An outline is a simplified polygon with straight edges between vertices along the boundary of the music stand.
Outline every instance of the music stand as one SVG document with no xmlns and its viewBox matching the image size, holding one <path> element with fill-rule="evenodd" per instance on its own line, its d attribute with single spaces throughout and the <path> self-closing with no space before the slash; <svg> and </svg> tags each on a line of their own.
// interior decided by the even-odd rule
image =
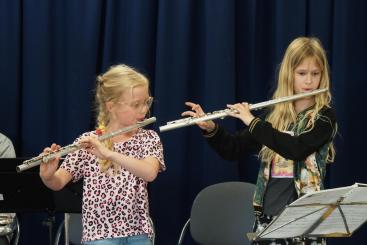
<svg viewBox="0 0 367 245">
<path fill-rule="evenodd" d="M 303 238 L 312 237 L 349 237 L 362 225 L 367 221 L 367 184 L 356 183 L 351 186 L 325 190 L 307 194 L 303 196 L 289 205 L 262 231 L 255 235 L 254 241 L 264 240 L 294 238 L 301 242 Z"/>
<path fill-rule="evenodd" d="M 54 219 L 53 209 L 54 211 L 53 192 L 43 184 L 39 175 L 39 168 L 30 169 L 21 173 L 16 172 L 16 166 L 21 164 L 28 158 L 0 158 L 0 213 L 30 213 L 47 212 L 48 218 L 42 223 L 49 227 L 49 239 L 51 245 L 53 239 L 52 234 Z"/>
<path fill-rule="evenodd" d="M 75 183 L 70 183 L 61 190 L 59 191 L 52 191 L 44 185 L 39 175 L 39 168 L 32 168 L 20 173 L 16 172 L 16 167 L 24 162 L 28 158 L 0 158 L 0 213 L 44 212 L 48 212 L 48 218 L 43 223 L 49 227 L 49 232 L 50 244 L 53 244 L 53 226 L 55 222 L 54 212 L 71 213 L 81 213 L 82 205 L 82 189 L 83 181 L 80 180 Z"/>
<path fill-rule="evenodd" d="M 0 158 L 0 212 L 43 212 L 45 211 L 50 212 L 54 210 L 53 199 L 53 192 L 44 185 L 41 180 L 39 174 L 39 168 L 25 171 L 21 173 L 16 172 L 16 166 L 21 165 L 26 158 Z"/>
<path fill-rule="evenodd" d="M 62 190 L 53 192 L 54 206 L 54 208 L 55 212 L 70 213 L 81 213 L 82 211 L 82 199 L 83 179 L 81 179 L 74 183 L 71 182 L 66 185 Z"/>
</svg>

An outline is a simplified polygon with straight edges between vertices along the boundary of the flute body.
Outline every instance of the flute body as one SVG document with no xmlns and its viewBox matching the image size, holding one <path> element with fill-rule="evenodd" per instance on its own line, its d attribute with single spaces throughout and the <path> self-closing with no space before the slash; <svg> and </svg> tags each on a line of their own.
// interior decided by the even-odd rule
<svg viewBox="0 0 367 245">
<path fill-rule="evenodd" d="M 204 116 L 197 118 L 190 117 L 181 119 L 174 121 L 168 122 L 166 125 L 159 127 L 160 132 L 163 132 L 174 129 L 193 125 L 200 122 L 217 119 L 219 118 L 223 119 L 224 117 L 228 116 L 228 112 L 231 112 L 231 109 L 223 109 L 225 110 L 216 111 L 209 113 Z M 250 110 L 258 110 L 270 106 L 280 103 L 291 101 L 310 96 L 326 92 L 329 90 L 325 87 L 324 89 L 320 89 L 310 92 L 293 95 L 279 98 L 267 101 L 249 105 Z"/>
<path fill-rule="evenodd" d="M 16 169 L 17 172 L 21 172 L 23 171 L 39 165 L 43 162 L 47 162 L 57 157 L 60 157 L 66 155 L 79 149 L 83 147 L 79 144 L 71 144 L 61 148 L 57 151 L 35 157 L 30 159 L 23 162 L 23 164 L 17 166 Z M 137 123 L 133 125 L 126 127 L 120 129 L 107 134 L 102 135 L 97 138 L 100 141 L 102 141 L 113 137 L 117 135 L 137 129 L 143 127 L 156 121 L 156 117 L 152 117 Z"/>
</svg>

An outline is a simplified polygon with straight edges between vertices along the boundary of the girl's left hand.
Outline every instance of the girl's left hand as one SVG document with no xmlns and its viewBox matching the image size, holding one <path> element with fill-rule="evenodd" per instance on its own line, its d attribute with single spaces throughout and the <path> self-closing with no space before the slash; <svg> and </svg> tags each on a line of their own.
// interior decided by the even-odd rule
<svg viewBox="0 0 367 245">
<path fill-rule="evenodd" d="M 248 126 L 255 117 L 251 114 L 248 103 L 238 103 L 236 104 L 227 104 L 227 107 L 230 109 L 235 110 L 235 111 L 232 111 L 228 112 L 228 115 L 238 118 L 241 120 Z"/>
<path fill-rule="evenodd" d="M 106 147 L 95 137 L 91 136 L 92 137 L 86 137 L 80 140 L 80 144 L 90 153 L 94 155 L 98 158 L 102 160 L 108 160 L 112 152 L 111 150 L 110 150 Z"/>
</svg>

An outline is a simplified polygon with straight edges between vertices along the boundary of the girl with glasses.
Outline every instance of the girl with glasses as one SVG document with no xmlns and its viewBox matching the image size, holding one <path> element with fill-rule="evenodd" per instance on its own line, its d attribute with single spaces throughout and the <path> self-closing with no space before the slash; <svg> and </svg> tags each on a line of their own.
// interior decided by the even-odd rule
<svg viewBox="0 0 367 245">
<path fill-rule="evenodd" d="M 135 124 L 140 121 L 144 120 L 154 99 L 149 94 L 149 82 L 146 77 L 132 68 L 125 65 L 111 66 L 108 71 L 97 78 L 96 92 L 97 120 L 98 127 L 96 131 L 86 132 L 73 142 L 82 144 L 83 148 L 67 155 L 60 167 L 58 167 L 59 158 L 40 165 L 40 175 L 44 184 L 53 190 L 60 190 L 70 181 L 76 181 L 83 177 L 83 203 L 82 210 L 83 228 L 82 243 L 89 245 L 117 244 L 144 245 L 152 244 L 153 230 L 149 218 L 149 209 L 147 183 L 154 181 L 160 171 L 166 170 L 163 155 L 163 148 L 159 137 L 154 130 L 139 129 L 118 135 L 108 140 L 101 142 L 97 140 L 97 136 L 106 133 Z M 61 147 L 53 143 L 50 147 L 44 149 L 44 153 L 57 150 Z"/>
</svg>

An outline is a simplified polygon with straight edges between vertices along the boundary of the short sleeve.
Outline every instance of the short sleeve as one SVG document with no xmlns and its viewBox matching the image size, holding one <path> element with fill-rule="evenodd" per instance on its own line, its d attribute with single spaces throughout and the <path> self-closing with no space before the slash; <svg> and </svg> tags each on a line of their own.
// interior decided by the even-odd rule
<svg viewBox="0 0 367 245">
<path fill-rule="evenodd" d="M 152 130 L 148 130 L 146 131 L 147 135 L 144 146 L 144 151 L 143 156 L 144 158 L 149 157 L 154 157 L 159 161 L 160 165 L 160 171 L 164 171 L 166 168 L 164 160 L 163 150 L 163 146 L 161 142 L 160 138 L 156 132 Z"/>
<path fill-rule="evenodd" d="M 85 166 L 90 160 L 93 156 L 85 150 L 84 149 L 80 149 L 78 150 L 68 154 L 65 158 L 60 167 L 60 168 L 64 169 L 69 172 L 72 176 L 72 181 L 75 182 L 82 178 L 84 175 Z M 87 132 L 82 135 L 76 139 L 73 143 L 74 144 L 78 144 L 81 138 L 89 136 L 93 135 L 92 134 L 91 132 Z"/>
</svg>

